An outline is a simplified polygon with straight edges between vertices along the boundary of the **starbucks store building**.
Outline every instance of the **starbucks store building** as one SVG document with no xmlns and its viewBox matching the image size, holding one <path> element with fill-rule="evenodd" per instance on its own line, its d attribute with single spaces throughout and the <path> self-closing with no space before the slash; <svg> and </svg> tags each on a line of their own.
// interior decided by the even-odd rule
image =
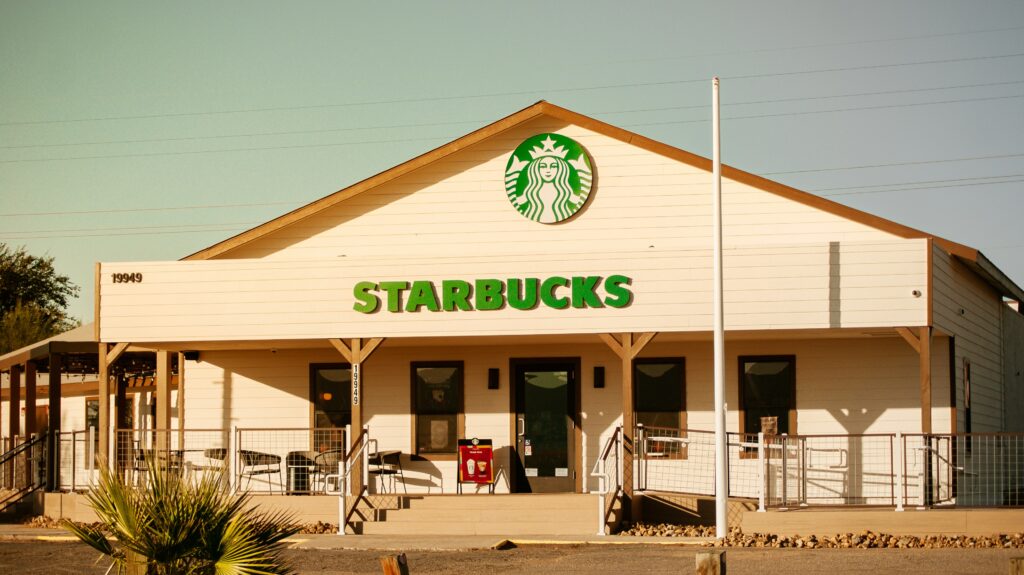
<svg viewBox="0 0 1024 575">
<path fill-rule="evenodd" d="M 713 486 L 713 451 L 701 439 L 713 430 L 712 179 L 710 160 L 541 101 L 470 134 L 178 261 L 105 262 L 97 265 L 96 337 L 100 343 L 99 450 L 110 455 L 140 443 L 139 430 L 118 430 L 117 354 L 125 350 L 149 350 L 178 377 L 176 386 L 156 392 L 150 427 L 190 457 L 222 456 L 240 488 L 271 493 L 338 489 L 337 461 L 354 494 L 590 493 L 616 489 L 631 504 L 640 490 L 704 494 Z M 722 187 L 727 420 L 733 497 L 758 497 L 740 472 L 757 461 L 757 449 L 742 440 L 763 431 L 793 436 L 1004 431 L 1020 418 L 1022 289 L 975 249 L 725 166 Z M 492 446 L 490 466 L 459 459 L 459 443 Z M 853 497 L 871 503 L 869 486 L 843 480 L 836 490 L 863 489 Z M 842 455 L 821 467 L 843 466 Z M 317 457 L 339 451 L 335 461 Z"/>
</svg>

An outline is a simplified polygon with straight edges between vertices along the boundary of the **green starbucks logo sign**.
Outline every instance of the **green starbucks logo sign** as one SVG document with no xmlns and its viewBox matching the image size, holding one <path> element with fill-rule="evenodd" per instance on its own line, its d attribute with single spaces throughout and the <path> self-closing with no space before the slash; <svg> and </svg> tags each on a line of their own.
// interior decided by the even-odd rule
<svg viewBox="0 0 1024 575">
<path fill-rule="evenodd" d="M 507 195 L 514 208 L 529 219 L 547 224 L 560 222 L 574 215 L 586 202 L 592 187 L 592 169 L 589 158 L 580 144 L 569 138 L 558 134 L 546 133 L 528 138 L 519 145 L 510 157 L 506 168 L 505 177 Z"/>
</svg>

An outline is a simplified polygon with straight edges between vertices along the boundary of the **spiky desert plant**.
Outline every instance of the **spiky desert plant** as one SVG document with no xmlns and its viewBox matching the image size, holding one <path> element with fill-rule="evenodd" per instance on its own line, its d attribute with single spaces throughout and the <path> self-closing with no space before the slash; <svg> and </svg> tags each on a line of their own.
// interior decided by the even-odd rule
<svg viewBox="0 0 1024 575">
<path fill-rule="evenodd" d="M 263 513 L 250 506 L 248 495 L 232 495 L 226 491 L 221 477 L 215 473 L 204 473 L 201 477 L 187 478 L 178 470 L 170 470 L 154 462 L 141 485 L 132 485 L 102 465 L 99 485 L 88 493 L 87 498 L 100 520 L 98 527 L 65 522 L 66 527 L 81 540 L 112 559 L 119 574 L 144 573 L 148 575 L 271 575 L 294 573 L 282 559 L 283 540 L 299 531 L 299 527 L 287 513 Z"/>
</svg>

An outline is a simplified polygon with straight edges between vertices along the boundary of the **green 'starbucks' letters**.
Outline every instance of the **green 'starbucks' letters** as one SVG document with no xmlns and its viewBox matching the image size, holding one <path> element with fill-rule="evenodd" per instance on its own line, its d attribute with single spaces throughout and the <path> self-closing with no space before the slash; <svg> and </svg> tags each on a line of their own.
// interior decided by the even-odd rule
<svg viewBox="0 0 1024 575">
<path fill-rule="evenodd" d="M 433 312 L 484 311 L 500 310 L 507 306 L 522 311 L 534 309 L 540 304 L 553 309 L 583 308 L 624 308 L 632 303 L 631 279 L 623 275 L 612 275 L 605 278 L 598 276 L 549 277 L 542 280 L 538 278 L 511 278 L 505 281 L 491 278 L 478 279 L 471 283 L 463 280 L 443 280 L 439 288 L 429 280 L 404 281 L 360 282 L 353 287 L 353 310 L 362 313 L 374 313 L 381 309 L 382 298 L 389 313 L 429 311 Z"/>
</svg>

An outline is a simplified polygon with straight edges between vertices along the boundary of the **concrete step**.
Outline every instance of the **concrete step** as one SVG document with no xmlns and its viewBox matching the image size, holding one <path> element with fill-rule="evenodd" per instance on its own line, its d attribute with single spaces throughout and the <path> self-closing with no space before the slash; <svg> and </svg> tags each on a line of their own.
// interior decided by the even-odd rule
<svg viewBox="0 0 1024 575">
<path fill-rule="evenodd" d="M 467 495 L 401 496 L 402 507 L 412 509 L 484 509 L 489 510 L 508 509 L 512 510 L 540 508 L 554 510 L 570 510 L 596 506 L 597 495 L 587 494 L 465 494 Z"/>
<path fill-rule="evenodd" d="M 594 535 L 597 531 L 597 496 L 590 494 L 504 494 L 488 495 L 466 494 L 468 495 L 401 496 L 397 499 L 380 499 L 371 501 L 378 511 L 362 510 L 359 514 L 366 520 L 353 523 L 354 531 L 366 534 L 418 534 L 426 532 L 451 535 L 499 535 L 503 536 L 548 535 Z"/>
<path fill-rule="evenodd" d="M 417 522 L 398 522 L 392 521 L 355 523 L 354 528 L 364 534 L 395 535 L 411 535 L 427 533 L 442 535 L 492 535 L 506 537 L 519 536 L 566 535 L 592 535 L 597 533 L 597 523 L 595 518 L 588 522 L 565 522 L 550 520 L 542 522 L 511 522 L 507 521 L 469 522 L 436 521 L 427 523 Z"/>
</svg>

